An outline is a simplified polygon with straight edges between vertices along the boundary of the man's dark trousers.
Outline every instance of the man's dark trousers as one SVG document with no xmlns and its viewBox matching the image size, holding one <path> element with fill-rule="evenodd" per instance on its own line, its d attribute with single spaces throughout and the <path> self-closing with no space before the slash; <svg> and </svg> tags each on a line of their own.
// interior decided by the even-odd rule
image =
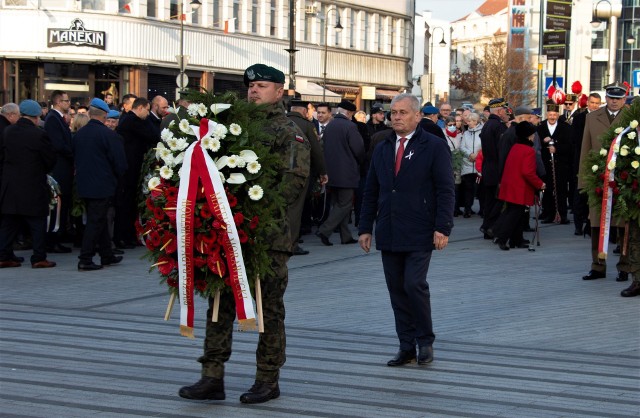
<svg viewBox="0 0 640 418">
<path fill-rule="evenodd" d="M 429 286 L 426 279 L 432 251 L 396 252 L 382 251 L 382 262 L 395 320 L 397 334 L 400 341 L 400 350 L 410 351 L 415 350 L 416 342 L 419 347 L 432 346 L 435 337 L 432 327 Z"/>
<path fill-rule="evenodd" d="M 32 264 L 46 260 L 46 246 L 45 242 L 46 228 L 46 217 L 15 215 L 2 215 L 0 230 L 0 261 L 8 261 L 13 254 L 13 242 L 23 225 L 23 220 L 28 224 L 32 238 L 33 254 L 30 260 Z"/>
<path fill-rule="evenodd" d="M 81 250 L 79 258 L 81 262 L 91 263 L 97 246 L 100 255 L 103 259 L 112 257 L 111 241 L 108 230 L 107 217 L 108 210 L 111 205 L 111 198 L 103 198 L 99 199 L 85 199 L 86 210 L 87 214 L 87 221 L 83 237 Z"/>
</svg>

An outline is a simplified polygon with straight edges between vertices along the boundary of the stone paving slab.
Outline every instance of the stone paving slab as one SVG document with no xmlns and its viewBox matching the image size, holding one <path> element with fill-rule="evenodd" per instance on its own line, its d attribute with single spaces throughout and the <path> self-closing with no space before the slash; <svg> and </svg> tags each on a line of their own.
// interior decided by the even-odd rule
<svg viewBox="0 0 640 418">
<path fill-rule="evenodd" d="M 179 337 L 177 308 L 168 322 L 162 320 L 169 296 L 141 257 L 142 249 L 128 250 L 123 263 L 97 272 L 76 272 L 77 254 L 50 255 L 60 266 L 49 270 L 35 270 L 25 267 L 0 270 L 0 415 L 10 417 L 123 417 L 127 416 L 188 417 L 436 417 L 640 417 L 640 298 L 624 299 L 618 293 L 629 284 L 614 282 L 615 271 L 609 270 L 607 279 L 585 282 L 580 279 L 589 267 L 589 240 L 573 236 L 572 226 L 546 225 L 541 229 L 541 245 L 533 252 L 516 249 L 503 253 L 478 233 L 479 218 L 457 219 L 448 249 L 433 254 L 429 275 L 436 340 L 434 363 L 427 367 L 388 368 L 385 364 L 398 348 L 379 253 L 364 254 L 356 245 L 323 246 L 315 236 L 305 236 L 303 245 L 312 254 L 291 258 L 287 306 L 287 363 L 281 373 L 281 398 L 260 406 L 240 405 L 237 397 L 254 382 L 256 333 L 235 333 L 234 352 L 225 372 L 226 401 L 193 403 L 177 397 L 177 389 L 198 379 L 206 303 L 197 302 L 195 340 Z"/>
</svg>

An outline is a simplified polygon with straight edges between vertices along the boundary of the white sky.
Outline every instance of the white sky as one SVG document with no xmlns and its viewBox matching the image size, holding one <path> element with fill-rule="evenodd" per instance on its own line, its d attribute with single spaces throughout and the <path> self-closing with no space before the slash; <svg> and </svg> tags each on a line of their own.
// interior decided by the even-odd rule
<svg viewBox="0 0 640 418">
<path fill-rule="evenodd" d="M 439 0 L 416 0 L 416 12 L 421 12 L 425 10 L 431 10 L 435 19 L 439 19 L 451 22 L 463 17 L 475 10 L 485 1 L 483 0 L 449 0 L 445 1 Z"/>
</svg>

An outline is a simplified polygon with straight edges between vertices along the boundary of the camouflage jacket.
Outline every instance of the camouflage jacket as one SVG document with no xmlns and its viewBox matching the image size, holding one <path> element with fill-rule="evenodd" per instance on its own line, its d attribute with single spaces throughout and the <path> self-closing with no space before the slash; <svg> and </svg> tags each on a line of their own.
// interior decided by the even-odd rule
<svg viewBox="0 0 640 418">
<path fill-rule="evenodd" d="M 287 207 L 276 217 L 279 227 L 270 241 L 272 250 L 276 251 L 291 252 L 293 244 L 290 229 L 290 223 L 287 217 L 288 207 L 293 204 L 303 191 L 310 172 L 310 144 L 296 124 L 287 118 L 285 109 L 282 103 L 277 103 L 270 108 L 267 118 L 268 122 L 264 129 L 266 133 L 270 134 L 271 140 L 268 145 L 274 153 L 279 155 L 283 164 L 278 177 L 278 192 L 283 198 Z"/>
</svg>

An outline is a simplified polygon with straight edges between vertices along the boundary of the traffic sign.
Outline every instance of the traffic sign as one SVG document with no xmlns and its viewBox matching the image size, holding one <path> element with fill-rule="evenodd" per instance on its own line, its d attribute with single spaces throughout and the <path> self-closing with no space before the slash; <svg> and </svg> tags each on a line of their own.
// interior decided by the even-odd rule
<svg viewBox="0 0 640 418">
<path fill-rule="evenodd" d="M 177 76 L 176 81 L 177 86 L 181 89 L 185 89 L 187 87 L 189 80 L 189 79 L 186 73 L 181 73 Z"/>
<path fill-rule="evenodd" d="M 553 81 L 553 77 L 546 77 L 545 80 L 545 92 L 548 92 L 549 88 L 551 85 Z M 561 88 L 563 88 L 563 77 L 556 77 L 556 85 Z"/>
<path fill-rule="evenodd" d="M 547 0 L 546 30 L 565 30 L 569 31 L 571 28 L 572 2 L 565 0 Z"/>
<path fill-rule="evenodd" d="M 558 17 L 547 15 L 546 22 L 546 29 L 551 30 L 564 30 L 569 31 L 571 28 L 571 19 L 564 17 Z"/>
<path fill-rule="evenodd" d="M 640 87 L 640 70 L 634 70 L 633 73 L 633 87 Z"/>
<path fill-rule="evenodd" d="M 545 31 L 543 34 L 543 46 L 566 46 L 567 31 Z"/>
</svg>

